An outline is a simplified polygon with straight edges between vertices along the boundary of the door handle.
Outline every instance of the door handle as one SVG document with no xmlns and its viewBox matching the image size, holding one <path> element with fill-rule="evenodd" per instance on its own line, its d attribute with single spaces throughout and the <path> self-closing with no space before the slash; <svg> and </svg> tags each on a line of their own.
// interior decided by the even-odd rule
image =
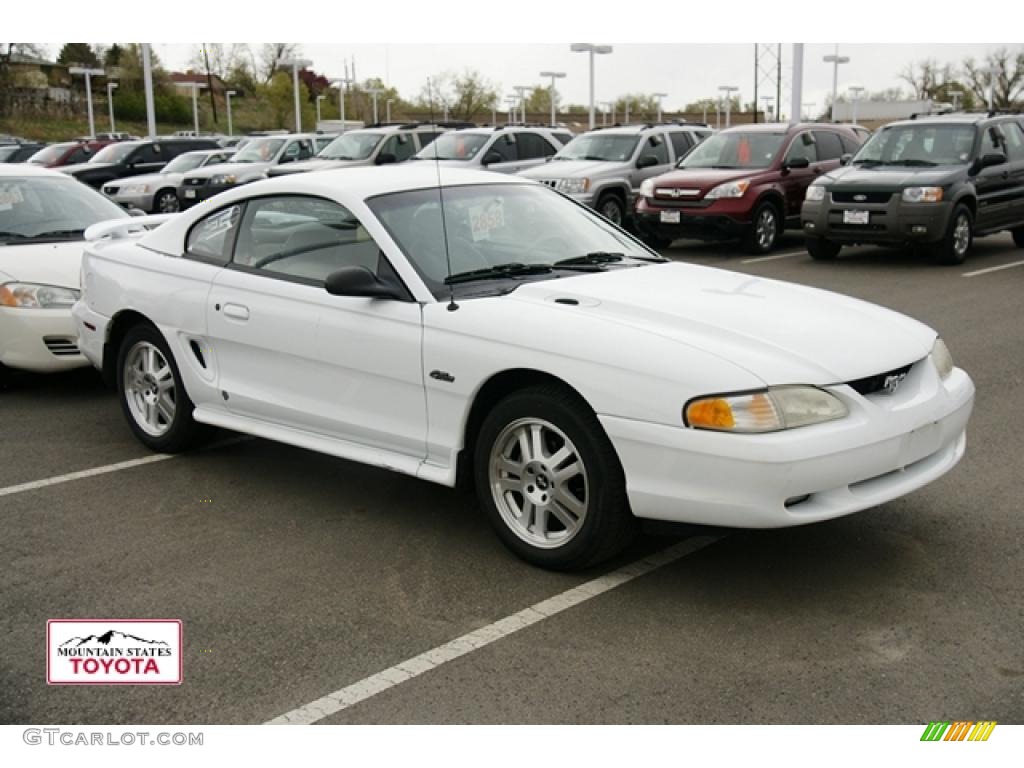
<svg viewBox="0 0 1024 768">
<path fill-rule="evenodd" d="M 250 314 L 248 308 L 239 304 L 225 303 L 223 306 L 223 312 L 226 317 L 242 321 L 248 321 Z"/>
</svg>

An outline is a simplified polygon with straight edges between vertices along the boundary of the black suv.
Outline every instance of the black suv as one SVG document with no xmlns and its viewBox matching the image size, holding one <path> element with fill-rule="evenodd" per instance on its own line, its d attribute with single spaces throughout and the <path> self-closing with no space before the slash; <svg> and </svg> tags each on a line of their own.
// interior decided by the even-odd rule
<svg viewBox="0 0 1024 768">
<path fill-rule="evenodd" d="M 951 264 L 963 263 L 974 237 L 1011 229 L 1015 243 L 1024 248 L 1024 117 L 1013 115 L 958 113 L 921 117 L 889 124 L 875 133 L 852 158 L 844 157 L 844 166 L 821 177 L 808 188 L 800 217 L 810 256 L 820 260 L 834 259 L 844 244 L 918 245 L 926 247 L 939 262 Z"/>
<path fill-rule="evenodd" d="M 170 160 L 183 153 L 194 150 L 218 149 L 219 145 L 214 139 L 194 138 L 180 139 L 174 138 L 117 142 L 109 145 L 97 152 L 88 162 L 72 165 L 60 166 L 57 170 L 64 172 L 93 187 L 99 188 L 107 182 L 126 177 L 159 172 Z"/>
</svg>

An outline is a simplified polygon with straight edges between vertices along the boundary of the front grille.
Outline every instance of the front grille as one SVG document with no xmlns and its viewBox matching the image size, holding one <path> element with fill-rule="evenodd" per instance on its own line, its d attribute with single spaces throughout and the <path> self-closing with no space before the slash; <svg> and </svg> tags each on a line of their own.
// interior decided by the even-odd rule
<svg viewBox="0 0 1024 768">
<path fill-rule="evenodd" d="M 888 203 L 894 193 L 890 191 L 848 191 L 836 190 L 831 193 L 831 200 L 836 203 L 843 203 L 854 204 L 858 203 L 871 204 L 883 204 Z"/>
<path fill-rule="evenodd" d="M 910 371 L 912 364 L 905 366 L 883 373 L 860 379 L 855 381 L 847 382 L 848 385 L 860 394 L 865 396 L 886 390 L 886 380 L 891 376 L 904 376 Z"/>
<path fill-rule="evenodd" d="M 652 205 L 659 208 L 708 208 L 715 200 L 689 200 L 684 198 L 676 199 L 659 197 L 649 201 Z"/>
<path fill-rule="evenodd" d="M 117 195 L 119 188 L 118 186 L 106 186 L 103 188 L 103 192 L 108 195 Z"/>
<path fill-rule="evenodd" d="M 552 188 L 557 188 L 557 180 L 551 179 L 541 179 L 540 182 L 541 183 Z"/>
<path fill-rule="evenodd" d="M 75 340 L 64 337 L 44 337 L 43 341 L 51 353 L 56 356 L 64 356 L 77 355 L 79 352 Z"/>
<path fill-rule="evenodd" d="M 207 178 L 191 178 L 185 180 L 185 185 L 195 187 L 203 186 L 207 182 Z"/>
</svg>

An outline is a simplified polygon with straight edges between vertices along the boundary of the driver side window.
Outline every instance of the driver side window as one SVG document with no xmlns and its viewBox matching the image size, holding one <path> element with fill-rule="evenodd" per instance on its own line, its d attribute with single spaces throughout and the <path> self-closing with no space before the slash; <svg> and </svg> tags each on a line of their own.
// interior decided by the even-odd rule
<svg viewBox="0 0 1024 768">
<path fill-rule="evenodd" d="M 785 159 L 787 163 L 797 158 L 806 158 L 810 164 L 818 162 L 818 157 L 817 148 L 812 135 L 810 132 L 803 132 L 794 139 L 787 154 Z"/>
<path fill-rule="evenodd" d="M 663 137 L 654 135 L 648 138 L 645 142 L 640 156 L 649 155 L 653 155 L 657 160 L 659 165 L 669 164 L 668 150 L 666 143 Z"/>
<path fill-rule="evenodd" d="M 378 276 L 391 269 L 376 243 L 355 216 L 340 204 L 320 198 L 295 196 L 278 196 L 251 200 L 247 205 L 240 227 L 234 254 L 233 265 L 277 277 L 297 279 L 321 285 L 331 273 L 345 266 L 363 266 Z"/>
</svg>

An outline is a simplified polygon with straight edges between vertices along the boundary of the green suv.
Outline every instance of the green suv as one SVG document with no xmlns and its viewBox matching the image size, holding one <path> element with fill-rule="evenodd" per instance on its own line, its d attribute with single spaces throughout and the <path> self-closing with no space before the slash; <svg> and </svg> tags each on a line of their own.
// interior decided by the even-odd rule
<svg viewBox="0 0 1024 768">
<path fill-rule="evenodd" d="M 843 166 L 817 179 L 807 190 L 800 215 L 809 255 L 818 260 L 835 259 L 844 244 L 910 245 L 925 248 L 941 263 L 954 264 L 963 263 L 975 237 L 1010 230 L 1017 246 L 1024 247 L 1024 117 L 1013 115 L 959 113 L 922 117 L 889 124 L 875 133 L 852 158 L 844 155 Z"/>
</svg>

